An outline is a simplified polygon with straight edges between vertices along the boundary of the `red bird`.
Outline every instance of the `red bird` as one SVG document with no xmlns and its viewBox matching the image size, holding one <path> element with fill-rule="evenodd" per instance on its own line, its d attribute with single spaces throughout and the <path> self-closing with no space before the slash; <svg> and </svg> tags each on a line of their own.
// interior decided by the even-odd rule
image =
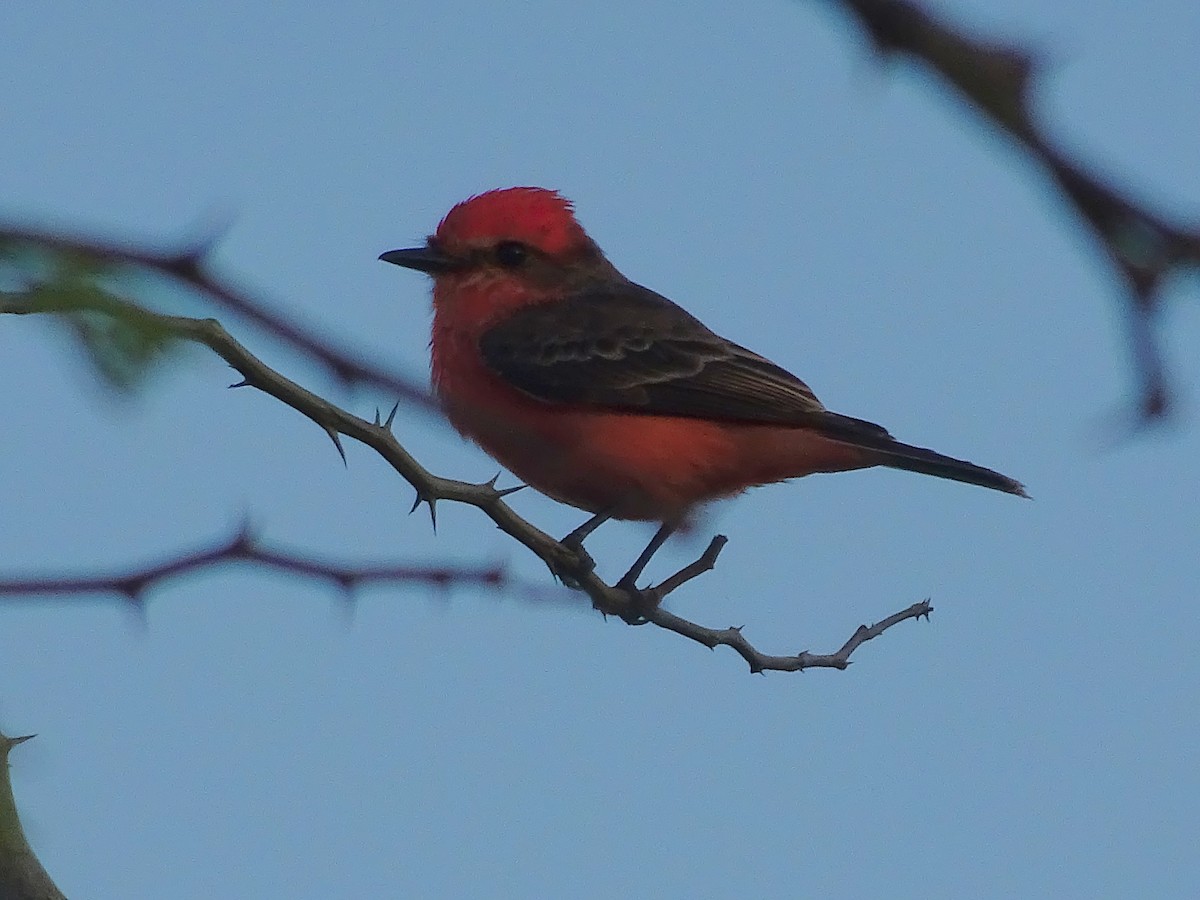
<svg viewBox="0 0 1200 900">
<path fill-rule="evenodd" d="M 576 220 L 571 203 L 556 192 L 532 186 L 489 191 L 455 205 L 422 247 L 384 252 L 381 260 L 427 273 L 433 277 L 432 380 L 451 423 L 520 479 L 545 494 L 596 515 L 567 538 L 577 544 L 606 518 L 653 520 L 664 526 L 622 583 L 629 587 L 662 541 L 696 506 L 761 485 L 813 474 L 885 465 L 1025 496 L 1021 483 L 992 470 L 897 441 L 879 425 L 828 411 L 804 382 L 765 358 L 714 333 L 675 303 L 621 275 Z"/>
</svg>

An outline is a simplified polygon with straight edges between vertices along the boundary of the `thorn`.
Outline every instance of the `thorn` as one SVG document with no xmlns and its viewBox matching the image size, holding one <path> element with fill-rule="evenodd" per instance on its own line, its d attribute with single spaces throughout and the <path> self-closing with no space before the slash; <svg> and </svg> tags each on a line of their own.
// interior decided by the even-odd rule
<svg viewBox="0 0 1200 900">
<path fill-rule="evenodd" d="M 247 514 L 242 520 L 232 540 L 230 549 L 233 551 L 244 550 L 252 546 L 255 540 L 254 530 L 249 516 Z"/>
<path fill-rule="evenodd" d="M 348 466 L 346 455 L 338 433 L 332 426 L 322 425 L 323 428 L 334 444 L 342 460 L 344 465 Z"/>
<path fill-rule="evenodd" d="M 413 504 L 409 511 L 410 516 L 423 503 L 427 503 L 429 508 L 432 528 L 435 534 L 437 530 L 436 511 L 436 503 L 438 498 L 423 495 L 419 490 Z"/>
<path fill-rule="evenodd" d="M 478 487 L 492 490 L 497 498 L 502 498 L 528 487 L 524 484 L 519 484 L 515 486 L 503 489 L 497 489 L 495 485 L 499 478 L 503 475 L 503 471 L 496 473 L 493 477 L 488 480 L 477 485 Z"/>
<path fill-rule="evenodd" d="M 337 605 L 344 623 L 348 625 L 353 623 L 357 608 L 357 597 L 348 586 L 342 585 L 337 595 Z"/>
<path fill-rule="evenodd" d="M 381 426 L 380 410 L 376 406 L 374 416 L 373 425 L 377 427 Z"/>
<path fill-rule="evenodd" d="M 118 589 L 122 592 L 126 608 L 134 615 L 140 628 L 144 631 L 148 629 L 147 606 L 144 597 L 145 584 L 137 585 L 123 586 Z"/>
<path fill-rule="evenodd" d="M 174 256 L 175 261 L 198 268 L 213 252 L 217 244 L 231 229 L 236 217 L 232 211 L 212 209 L 207 212 L 202 220 L 192 225 L 194 237 L 183 244 L 182 248 Z"/>
<path fill-rule="evenodd" d="M 185 248 L 179 252 L 165 259 L 163 267 L 166 271 L 173 273 L 185 279 L 190 280 L 197 278 L 201 273 L 204 260 L 212 247 L 206 243 L 199 243 L 193 246 Z"/>
<path fill-rule="evenodd" d="M 350 607 L 354 607 L 354 589 L 356 585 L 356 580 L 354 576 L 346 573 L 333 573 L 331 578 L 344 605 Z"/>
<path fill-rule="evenodd" d="M 37 736 L 36 734 L 31 734 L 14 737 L 8 737 L 0 734 L 0 756 L 6 755 L 12 748 L 29 740 Z M 0 764 L 3 764 L 1 758 Z"/>
<path fill-rule="evenodd" d="M 242 379 L 244 380 L 228 385 L 228 389 L 232 389 L 244 387 L 251 386 L 251 385 L 248 379 Z"/>
<path fill-rule="evenodd" d="M 142 601 L 141 597 L 146 585 L 144 581 L 136 578 L 130 578 L 118 582 L 114 584 L 114 588 L 122 594 L 126 601 L 130 606 L 137 607 L 142 605 Z"/>
<path fill-rule="evenodd" d="M 401 401 L 398 399 L 389 413 L 383 425 L 386 429 L 391 430 L 393 423 Z"/>
</svg>

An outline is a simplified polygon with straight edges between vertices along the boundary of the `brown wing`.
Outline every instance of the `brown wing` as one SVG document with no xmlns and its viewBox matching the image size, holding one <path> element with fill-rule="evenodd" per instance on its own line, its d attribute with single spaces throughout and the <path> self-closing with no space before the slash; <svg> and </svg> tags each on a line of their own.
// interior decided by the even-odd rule
<svg viewBox="0 0 1200 900">
<path fill-rule="evenodd" d="M 887 438 L 886 430 L 874 424 L 828 412 L 804 382 L 763 357 L 718 336 L 673 302 L 645 288 L 630 282 L 581 292 L 561 302 L 527 307 L 486 333 L 479 344 L 488 367 L 521 391 L 542 400 L 660 415 L 691 417 L 814 428 L 845 439 Z"/>
</svg>

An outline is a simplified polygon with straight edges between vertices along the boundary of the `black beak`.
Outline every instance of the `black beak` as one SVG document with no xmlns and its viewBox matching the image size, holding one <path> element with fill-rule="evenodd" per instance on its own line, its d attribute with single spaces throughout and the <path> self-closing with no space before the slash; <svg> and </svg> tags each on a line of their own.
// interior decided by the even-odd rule
<svg viewBox="0 0 1200 900">
<path fill-rule="evenodd" d="M 389 263 L 434 275 L 451 271 L 460 267 L 458 261 L 446 255 L 433 247 L 426 246 L 415 248 L 391 250 L 380 255 L 379 259 Z"/>
</svg>

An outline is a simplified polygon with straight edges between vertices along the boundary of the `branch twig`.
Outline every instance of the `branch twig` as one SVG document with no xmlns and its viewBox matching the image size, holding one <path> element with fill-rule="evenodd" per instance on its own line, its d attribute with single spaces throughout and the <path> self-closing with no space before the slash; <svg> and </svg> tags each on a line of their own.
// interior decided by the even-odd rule
<svg viewBox="0 0 1200 900">
<path fill-rule="evenodd" d="M 923 600 L 872 625 L 861 625 L 839 650 L 830 654 L 816 654 L 806 651 L 790 656 L 769 655 L 761 653 L 746 640 L 741 626 L 718 630 L 697 625 L 660 608 L 646 613 L 647 621 L 703 644 L 711 649 L 721 645 L 730 647 L 742 656 L 749 666 L 752 673 L 762 673 L 766 671 L 802 671 L 808 668 L 832 668 L 843 670 L 849 666 L 851 654 L 864 643 L 877 637 L 896 624 L 909 619 L 928 618 L 933 609 L 929 600 Z"/>
</svg>

